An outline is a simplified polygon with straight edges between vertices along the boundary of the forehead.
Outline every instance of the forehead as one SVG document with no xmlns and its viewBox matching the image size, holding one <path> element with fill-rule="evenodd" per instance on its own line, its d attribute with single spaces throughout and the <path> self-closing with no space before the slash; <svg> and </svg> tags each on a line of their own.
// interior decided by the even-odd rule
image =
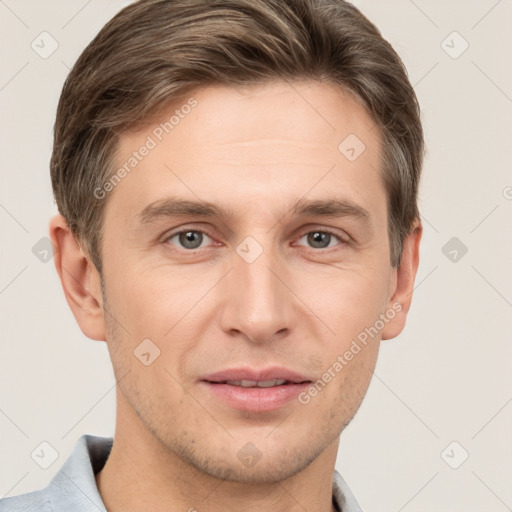
<svg viewBox="0 0 512 512">
<path fill-rule="evenodd" d="M 333 84 L 314 82 L 275 82 L 241 88 L 216 85 L 196 90 L 165 111 L 158 120 L 137 131 L 122 134 L 119 139 L 115 170 L 124 167 L 127 171 L 114 189 L 107 208 L 128 220 L 136 221 L 138 214 L 150 204 L 170 196 L 193 200 L 203 199 L 212 202 L 231 203 L 235 212 L 240 208 L 246 212 L 261 213 L 262 207 L 274 207 L 281 212 L 300 198 L 317 199 L 328 194 L 331 199 L 337 190 L 340 196 L 366 205 L 370 211 L 377 197 L 385 199 L 380 169 L 381 151 L 380 133 L 370 116 L 351 94 Z"/>
</svg>

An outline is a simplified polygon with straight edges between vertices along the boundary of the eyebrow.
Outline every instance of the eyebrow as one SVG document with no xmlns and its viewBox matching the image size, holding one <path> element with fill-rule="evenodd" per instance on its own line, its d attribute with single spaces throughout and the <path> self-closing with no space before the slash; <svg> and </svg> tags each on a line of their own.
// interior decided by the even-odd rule
<svg viewBox="0 0 512 512">
<path fill-rule="evenodd" d="M 136 217 L 137 223 L 137 228 L 145 227 L 161 219 L 173 217 L 191 217 L 218 218 L 226 222 L 234 217 L 234 210 L 227 206 L 204 201 L 194 201 L 181 199 L 174 197 L 169 197 L 147 205 Z M 350 200 L 336 198 L 319 200 L 309 200 L 301 197 L 289 211 L 293 216 L 302 217 L 312 216 L 326 218 L 336 218 L 351 217 L 359 220 L 366 224 L 370 224 L 370 214 L 366 209 Z M 288 215 L 282 212 L 281 217 Z"/>
</svg>

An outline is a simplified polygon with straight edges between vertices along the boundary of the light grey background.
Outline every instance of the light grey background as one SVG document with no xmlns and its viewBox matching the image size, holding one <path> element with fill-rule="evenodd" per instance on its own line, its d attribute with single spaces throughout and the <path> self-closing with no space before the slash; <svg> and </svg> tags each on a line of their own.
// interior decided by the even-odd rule
<svg viewBox="0 0 512 512">
<path fill-rule="evenodd" d="M 337 466 L 365 511 L 512 511 L 512 360 L 511 325 L 512 297 L 512 67 L 512 2 L 508 0 L 453 1 L 399 0 L 390 1 L 364 0 L 356 3 L 380 29 L 404 60 L 421 103 L 428 150 L 420 196 L 424 233 L 415 294 L 406 329 L 397 339 L 383 342 L 374 378 L 359 413 L 343 434 Z M 55 212 L 48 170 L 56 105 L 64 79 L 76 58 L 108 19 L 129 2 L 97 0 L 48 1 L 0 0 L 0 105 L 1 183 L 0 206 L 1 249 L 0 282 L 1 330 L 0 363 L 0 496 L 24 493 L 46 485 L 70 453 L 78 437 L 84 433 L 112 436 L 115 417 L 115 383 L 105 343 L 88 340 L 80 331 L 65 300 L 52 260 L 45 262 L 40 240 L 48 235 L 48 221 Z M 44 470 L 30 456 L 46 440 L 58 453 L 58 459 Z M 51 50 L 51 40 L 39 34 L 45 30 L 58 42 L 58 48 L 44 60 L 30 45 L 34 40 L 41 52 Z M 467 451 L 469 458 L 457 469 L 450 468 L 460 462 Z"/>
</svg>

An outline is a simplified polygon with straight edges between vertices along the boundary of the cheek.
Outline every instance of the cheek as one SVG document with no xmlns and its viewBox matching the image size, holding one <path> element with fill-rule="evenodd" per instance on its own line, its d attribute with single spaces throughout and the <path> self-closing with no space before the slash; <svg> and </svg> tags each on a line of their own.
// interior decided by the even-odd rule
<svg viewBox="0 0 512 512">
<path fill-rule="evenodd" d="M 362 402 L 370 384 L 372 373 L 375 366 L 378 350 L 378 344 L 372 344 L 374 345 L 365 347 L 363 351 L 345 366 L 340 379 L 335 389 L 336 395 L 332 401 L 338 407 L 337 411 L 342 417 L 350 419 L 355 415 Z"/>
<path fill-rule="evenodd" d="M 187 361 L 206 324 L 200 313 L 202 307 L 209 306 L 207 300 L 201 301 L 211 284 L 197 277 L 197 284 L 183 277 L 177 269 L 168 267 L 158 269 L 147 267 L 144 271 L 133 272 L 129 278 L 119 273 L 116 280 L 115 276 L 109 276 L 115 284 L 107 288 L 109 305 L 108 322 L 109 347 L 113 363 L 117 368 L 118 377 L 130 370 L 126 382 L 137 380 L 130 385 L 130 389 L 153 389 L 158 395 L 163 388 L 167 390 L 160 399 L 172 397 L 178 401 L 182 391 L 176 382 L 186 383 Z"/>
<path fill-rule="evenodd" d="M 131 270 L 122 275 L 118 275 L 115 287 L 111 293 L 116 303 L 119 321 L 126 323 L 127 329 L 134 337 L 153 338 L 164 341 L 171 329 L 185 314 L 189 306 L 201 289 L 195 291 L 179 274 L 175 268 L 160 269 L 148 268 L 141 270 L 134 265 Z"/>
<path fill-rule="evenodd" d="M 349 341 L 367 328 L 374 324 L 386 306 L 388 293 L 388 280 L 383 278 L 385 270 L 380 271 L 375 269 L 369 273 L 368 267 L 361 268 L 336 270 L 328 275 L 305 275 L 300 281 L 299 296 L 304 297 L 307 305 L 325 325 L 332 336 L 327 336 L 326 339 L 331 338 L 339 350 L 344 343 Z"/>
<path fill-rule="evenodd" d="M 337 418 L 334 424 L 345 425 L 356 413 L 367 391 L 377 359 L 379 347 L 379 341 L 373 341 L 365 345 L 360 343 L 357 346 L 353 344 L 350 349 L 333 352 L 330 359 L 326 361 L 324 372 L 320 377 L 306 392 L 301 398 L 301 403 L 308 404 L 316 404 L 316 407 L 329 413 L 332 419 Z"/>
</svg>

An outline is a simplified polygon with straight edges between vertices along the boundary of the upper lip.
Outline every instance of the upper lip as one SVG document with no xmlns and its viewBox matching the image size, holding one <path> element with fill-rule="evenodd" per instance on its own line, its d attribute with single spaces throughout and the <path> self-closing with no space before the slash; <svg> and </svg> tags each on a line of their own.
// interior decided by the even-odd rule
<svg viewBox="0 0 512 512">
<path fill-rule="evenodd" d="M 282 379 L 294 383 L 311 382 L 311 379 L 307 376 L 283 367 L 273 367 L 261 369 L 257 369 L 245 367 L 246 368 L 235 368 L 223 370 L 204 376 L 200 380 L 212 382 L 238 381 L 245 380 L 261 382 L 278 379 Z"/>
</svg>

